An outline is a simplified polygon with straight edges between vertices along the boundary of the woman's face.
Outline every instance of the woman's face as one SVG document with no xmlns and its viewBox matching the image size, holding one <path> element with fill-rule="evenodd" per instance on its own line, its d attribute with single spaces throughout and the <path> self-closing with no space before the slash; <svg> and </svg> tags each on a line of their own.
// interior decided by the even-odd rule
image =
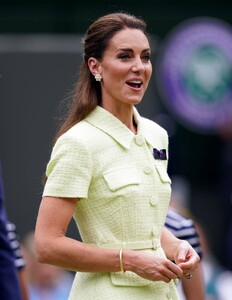
<svg viewBox="0 0 232 300">
<path fill-rule="evenodd" d="M 128 105 L 134 105 L 140 103 L 148 85 L 152 72 L 152 67 L 150 59 L 151 51 L 148 39 L 142 31 L 135 29 L 124 29 L 116 34 L 111 40 L 108 47 L 104 53 L 102 61 L 100 62 L 98 71 L 102 77 L 101 85 L 102 89 L 102 106 L 112 106 L 125 104 Z"/>
</svg>

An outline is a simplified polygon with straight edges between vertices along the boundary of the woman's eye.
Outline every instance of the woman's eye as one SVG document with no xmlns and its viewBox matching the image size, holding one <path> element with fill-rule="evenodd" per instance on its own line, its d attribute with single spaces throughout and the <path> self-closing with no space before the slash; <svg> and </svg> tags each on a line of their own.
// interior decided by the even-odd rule
<svg viewBox="0 0 232 300">
<path fill-rule="evenodd" d="M 119 59 L 128 59 L 131 57 L 127 54 L 121 54 L 120 56 L 119 54 Z"/>
<path fill-rule="evenodd" d="M 145 61 L 150 61 L 150 55 L 145 55 L 141 58 Z"/>
</svg>

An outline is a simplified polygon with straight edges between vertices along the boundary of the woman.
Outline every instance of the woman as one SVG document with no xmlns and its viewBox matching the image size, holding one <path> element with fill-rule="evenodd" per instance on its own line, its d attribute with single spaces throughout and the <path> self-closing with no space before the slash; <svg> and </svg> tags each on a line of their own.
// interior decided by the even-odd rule
<svg viewBox="0 0 232 300">
<path fill-rule="evenodd" d="M 170 194 L 170 180 L 166 172 L 168 140 L 166 132 L 154 122 L 141 117 L 134 106 L 140 103 L 148 85 L 152 73 L 151 52 L 144 21 L 128 14 L 114 13 L 98 18 L 88 29 L 85 36 L 83 61 L 75 94 L 66 119 L 57 134 L 51 158 L 46 171 L 47 179 L 44 189 L 36 226 L 35 243 L 39 262 L 53 264 L 77 272 L 70 294 L 69 299 L 108 299 L 178 299 L 174 279 L 183 276 L 191 277 L 191 273 L 197 266 L 199 257 L 189 244 L 176 238 L 163 226 L 168 206 Z M 73 215 L 76 222 L 83 242 L 77 241 L 65 236 L 67 228 Z"/>
</svg>

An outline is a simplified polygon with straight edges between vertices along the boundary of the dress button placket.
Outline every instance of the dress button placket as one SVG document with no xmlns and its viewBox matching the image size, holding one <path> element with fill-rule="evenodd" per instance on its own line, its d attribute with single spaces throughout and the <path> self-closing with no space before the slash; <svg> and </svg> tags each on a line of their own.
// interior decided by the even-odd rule
<svg viewBox="0 0 232 300">
<path fill-rule="evenodd" d="M 152 229 L 152 232 L 154 237 L 157 236 L 158 232 L 158 229 L 155 225 Z"/>
<path fill-rule="evenodd" d="M 148 165 L 144 167 L 144 173 L 148 175 L 152 173 L 152 168 Z"/>
<path fill-rule="evenodd" d="M 157 205 L 158 201 L 158 198 L 155 196 L 153 196 L 150 201 L 150 202 L 153 206 Z"/>
</svg>

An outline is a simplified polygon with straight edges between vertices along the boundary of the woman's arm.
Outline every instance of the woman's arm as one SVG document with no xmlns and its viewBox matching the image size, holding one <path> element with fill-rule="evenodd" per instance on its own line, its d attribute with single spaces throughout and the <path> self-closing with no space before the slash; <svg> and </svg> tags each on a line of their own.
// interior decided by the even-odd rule
<svg viewBox="0 0 232 300">
<path fill-rule="evenodd" d="M 78 199 L 68 199 L 48 197 L 44 197 L 41 203 L 38 215 L 35 232 L 35 247 L 38 259 L 40 262 L 59 266 L 70 270 L 88 272 L 115 272 L 120 271 L 120 264 L 119 249 L 104 249 L 89 245 L 65 236 L 69 224 L 76 206 Z M 151 251 L 141 251 L 123 250 L 122 263 L 125 271 L 131 271 L 146 279 L 154 281 L 161 280 L 167 282 L 182 275 L 182 269 L 168 259 L 155 256 Z"/>
<path fill-rule="evenodd" d="M 55 265 L 67 269 L 75 271 L 96 272 L 115 272 L 120 270 L 119 254 L 119 250 L 104 249 L 85 244 L 81 242 L 65 236 L 77 202 L 77 199 L 68 199 L 48 197 L 44 197 L 41 202 L 37 219 L 35 234 L 35 248 L 39 262 Z"/>
<path fill-rule="evenodd" d="M 189 280 L 183 277 L 182 280 L 182 285 L 185 296 L 187 300 L 196 300 L 205 300 L 206 298 L 205 284 L 202 267 L 201 262 L 198 267 L 194 270 L 191 280 Z"/>
</svg>

